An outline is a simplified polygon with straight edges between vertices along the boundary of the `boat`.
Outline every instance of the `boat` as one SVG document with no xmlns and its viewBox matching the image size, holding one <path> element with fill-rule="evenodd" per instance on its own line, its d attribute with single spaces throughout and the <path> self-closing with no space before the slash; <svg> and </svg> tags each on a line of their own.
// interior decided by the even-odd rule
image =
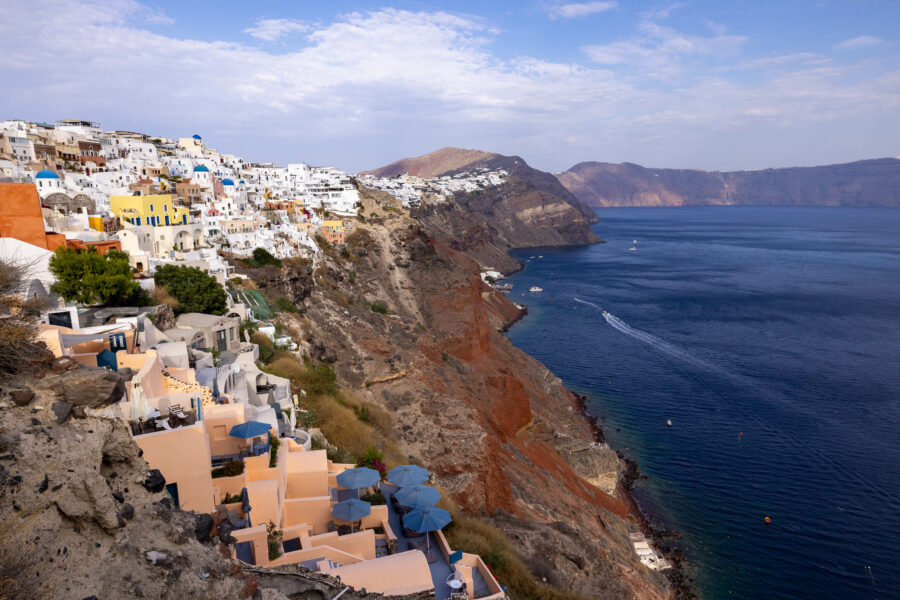
<svg viewBox="0 0 900 600">
<path fill-rule="evenodd" d="M 635 251 L 637 250 L 636 246 L 633 246 L 629 248 L 629 251 Z"/>
<path fill-rule="evenodd" d="M 602 315 L 605 317 L 609 315 L 608 311 L 604 310 L 602 310 Z"/>
<path fill-rule="evenodd" d="M 543 288 L 536 286 L 532 286 L 529 288 L 529 292 L 536 293 L 542 292 L 544 291 Z"/>
<path fill-rule="evenodd" d="M 671 427 L 672 425 L 672 421 L 669 419 L 667 419 L 667 426 Z"/>
</svg>

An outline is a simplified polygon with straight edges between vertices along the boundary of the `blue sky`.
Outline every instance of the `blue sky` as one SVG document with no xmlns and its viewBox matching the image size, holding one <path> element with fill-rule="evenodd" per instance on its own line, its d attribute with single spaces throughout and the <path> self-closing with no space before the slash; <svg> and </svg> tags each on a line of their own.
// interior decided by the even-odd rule
<svg viewBox="0 0 900 600">
<path fill-rule="evenodd" d="M 900 154 L 900 1 L 882 0 L 629 2 L 624 0 L 489 2 L 155 2 L 151 0 L 5 0 L 0 7 L 0 117 L 45 120 L 84 118 L 101 121 L 105 128 L 135 130 L 172 137 L 200 133 L 211 146 L 257 161 L 329 163 L 354 172 L 450 145 L 521 155 L 534 167 L 557 172 L 581 161 L 635 162 L 649 166 L 731 170 L 830 163 Z"/>
</svg>

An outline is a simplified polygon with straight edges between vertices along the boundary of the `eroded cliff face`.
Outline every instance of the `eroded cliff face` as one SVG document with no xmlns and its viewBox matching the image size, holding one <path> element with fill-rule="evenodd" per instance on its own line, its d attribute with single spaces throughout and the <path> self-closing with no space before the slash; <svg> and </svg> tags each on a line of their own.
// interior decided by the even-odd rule
<svg viewBox="0 0 900 600">
<path fill-rule="evenodd" d="M 627 538 L 629 507 L 621 495 L 618 460 L 611 450 L 595 444 L 595 432 L 581 414 L 577 399 L 542 365 L 517 349 L 497 331 L 520 313 L 506 297 L 480 282 L 479 266 L 469 255 L 472 247 L 454 249 L 452 240 L 429 235 L 435 221 L 422 222 L 397 211 L 386 211 L 364 194 L 366 222 L 357 225 L 364 233 L 351 237 L 350 259 L 328 258 L 317 268 L 318 277 L 328 277 L 327 285 L 318 285 L 300 306 L 312 330 L 310 340 L 325 344 L 335 354 L 338 379 L 363 397 L 390 410 L 403 451 L 424 464 L 464 511 L 490 519 L 507 533 L 533 571 L 562 588 L 593 598 L 664 598 L 670 594 L 666 580 L 640 566 Z M 366 304 L 376 300 L 388 306 L 388 315 L 375 314 Z M 384 383 L 371 383 L 399 373 L 405 375 Z"/>
<path fill-rule="evenodd" d="M 651 169 L 630 163 L 618 164 L 590 162 L 580 163 L 557 176 L 562 184 L 582 201 L 593 207 L 636 206 L 749 205 L 790 206 L 900 206 L 900 160 L 887 158 L 824 166 L 728 172 L 712 172 L 684 169 Z"/>
<path fill-rule="evenodd" d="M 479 168 L 504 169 L 508 175 L 503 185 L 468 193 L 457 193 L 447 203 L 427 205 L 413 212 L 413 216 L 422 223 L 430 235 L 472 258 L 483 267 L 508 272 L 516 270 L 519 265 L 509 254 L 510 249 L 547 246 L 582 245 L 603 242 L 589 227 L 598 220 L 596 214 L 567 190 L 551 175 L 531 168 L 519 157 L 494 156 L 468 165 L 462 171 Z"/>
</svg>

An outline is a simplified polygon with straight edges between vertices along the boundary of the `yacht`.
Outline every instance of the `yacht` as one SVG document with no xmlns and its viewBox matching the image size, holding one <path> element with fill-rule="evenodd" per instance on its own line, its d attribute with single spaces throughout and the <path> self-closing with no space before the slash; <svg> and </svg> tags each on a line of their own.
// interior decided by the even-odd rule
<svg viewBox="0 0 900 600">
<path fill-rule="evenodd" d="M 672 421 L 669 419 L 667 419 L 667 426 L 671 427 L 672 425 Z"/>
<path fill-rule="evenodd" d="M 542 292 L 544 291 L 543 288 L 536 286 L 532 286 L 529 288 L 529 292 L 536 293 Z"/>
</svg>

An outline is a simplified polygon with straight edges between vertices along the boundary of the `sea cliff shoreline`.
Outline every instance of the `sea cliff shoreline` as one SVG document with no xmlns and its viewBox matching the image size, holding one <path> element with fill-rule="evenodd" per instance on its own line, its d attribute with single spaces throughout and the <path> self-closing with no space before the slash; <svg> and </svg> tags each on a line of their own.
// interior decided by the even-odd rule
<svg viewBox="0 0 900 600">
<path fill-rule="evenodd" d="M 616 492 L 629 507 L 642 533 L 653 542 L 653 546 L 665 557 L 672 567 L 663 572 L 671 584 L 676 598 L 689 600 L 700 599 L 694 579 L 690 574 L 693 567 L 686 559 L 681 546 L 682 534 L 667 526 L 665 516 L 642 506 L 639 500 L 639 494 L 634 493 L 635 482 L 648 477 L 641 472 L 639 464 L 620 449 L 609 446 L 604 429 L 606 416 L 590 411 L 590 397 L 564 386 L 566 390 L 574 397 L 579 410 L 580 417 L 588 423 L 598 444 L 605 444 L 616 452 L 623 469 Z M 529 313 L 528 307 L 523 305 L 518 316 L 506 324 L 499 332 L 506 333 L 515 325 L 521 326 L 522 322 Z M 524 262 L 509 254 L 518 264 L 520 268 L 504 273 L 504 277 L 509 277 L 524 269 Z M 529 248 L 526 250 L 539 252 L 542 248 Z M 526 350 L 516 345 L 519 350 L 530 356 Z M 511 251 L 522 251 L 526 248 L 516 248 Z M 544 365 L 552 374 L 554 369 Z M 558 250 L 562 247 L 543 247 Z M 573 244 L 564 247 L 578 247 Z"/>
</svg>

